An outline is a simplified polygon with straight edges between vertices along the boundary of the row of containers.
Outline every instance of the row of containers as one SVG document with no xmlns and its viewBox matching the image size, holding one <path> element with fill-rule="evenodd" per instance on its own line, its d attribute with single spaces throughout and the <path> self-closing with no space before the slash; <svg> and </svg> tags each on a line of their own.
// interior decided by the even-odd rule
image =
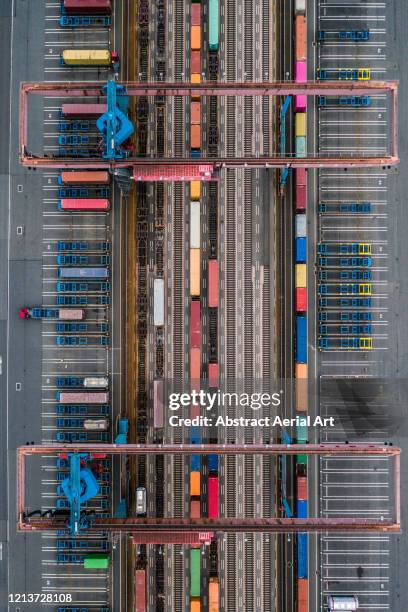
<svg viewBox="0 0 408 612">
<path fill-rule="evenodd" d="M 200 181 L 192 181 L 190 185 L 190 296 L 189 331 L 190 361 L 190 383 L 191 391 L 199 391 L 201 386 L 201 369 L 202 337 L 201 330 L 203 303 L 201 273 L 203 263 L 201 241 L 202 192 Z M 190 7 L 190 78 L 193 83 L 201 82 L 203 26 L 204 16 L 202 3 L 198 0 L 192 0 Z M 204 501 L 202 497 L 205 490 L 202 481 L 203 466 L 205 458 L 197 454 L 190 457 L 190 517 L 196 519 L 201 517 Z M 202 607 L 201 577 L 202 553 L 200 545 L 190 546 L 189 558 L 190 612 L 199 612 Z M 219 457 L 215 454 L 206 456 L 207 470 L 206 488 L 207 514 L 208 518 L 217 518 L 219 502 Z M 192 96 L 190 107 L 190 136 L 191 158 L 201 157 L 202 143 L 202 113 L 200 96 Z M 207 305 L 209 322 L 214 321 L 216 330 L 218 326 L 219 272 L 218 259 L 208 259 L 208 286 Z M 208 609 L 212 612 L 219 611 L 219 575 L 210 575 L 208 587 Z M 219 376 L 218 351 L 213 348 L 209 352 L 213 362 L 208 364 L 207 373 L 209 387 L 219 388 Z M 218 1 L 209 3 L 209 30 L 214 37 L 214 11 L 218 20 Z M 189 428 L 190 444 L 199 444 L 201 440 L 201 432 L 199 426 Z M 200 415 L 200 406 L 192 404 L 189 409 L 192 420 Z"/>
<path fill-rule="evenodd" d="M 307 308 L 307 227 L 306 220 L 307 198 L 307 176 L 306 169 L 295 169 L 295 310 L 296 314 L 295 329 L 295 402 L 296 414 L 305 415 L 308 409 Z M 307 81 L 307 29 L 305 0 L 296 0 L 294 20 L 295 42 L 295 81 L 301 83 Z M 308 533 L 298 533 L 296 537 L 296 612 L 308 612 Z M 295 98 L 295 157 L 307 157 L 307 96 L 298 94 Z M 308 511 L 307 455 L 296 455 L 296 514 L 298 518 L 307 518 Z M 305 444 L 308 440 L 307 425 L 298 425 L 296 429 L 296 443 Z"/>
</svg>

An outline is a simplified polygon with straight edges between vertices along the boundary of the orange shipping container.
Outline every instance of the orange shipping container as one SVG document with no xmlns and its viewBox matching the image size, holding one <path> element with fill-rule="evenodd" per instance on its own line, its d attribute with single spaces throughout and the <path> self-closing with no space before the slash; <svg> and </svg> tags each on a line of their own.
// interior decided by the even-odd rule
<svg viewBox="0 0 408 612">
<path fill-rule="evenodd" d="M 200 249 L 190 249 L 190 296 L 200 296 L 200 281 L 201 277 L 200 270 L 201 262 L 200 253 Z"/>
<path fill-rule="evenodd" d="M 299 578 L 297 581 L 297 612 L 308 612 L 309 608 L 308 607 L 308 579 L 303 579 Z"/>
<path fill-rule="evenodd" d="M 191 105 L 191 124 L 195 125 L 196 124 L 200 124 L 201 120 L 201 106 L 200 102 L 192 102 Z"/>
<path fill-rule="evenodd" d="M 200 472 L 194 471 L 190 473 L 190 496 L 200 496 Z"/>
<path fill-rule="evenodd" d="M 307 364 L 296 364 L 295 369 L 295 378 L 296 376 L 295 387 L 296 387 L 295 394 L 296 410 L 302 412 L 306 412 L 308 409 L 308 368 Z"/>
<path fill-rule="evenodd" d="M 193 25 L 191 28 L 191 50 L 200 50 L 201 48 L 201 27 L 197 25 Z"/>
<path fill-rule="evenodd" d="M 200 501 L 198 500 L 191 500 L 190 507 L 190 517 L 193 518 L 200 518 L 201 514 L 200 515 L 201 510 L 200 505 Z"/>
<path fill-rule="evenodd" d="M 197 3 L 193 3 L 192 5 L 191 3 L 191 24 L 194 26 L 200 26 L 201 22 L 201 4 Z"/>
<path fill-rule="evenodd" d="M 200 149 L 201 147 L 201 125 L 192 125 L 190 126 L 191 132 L 190 141 L 191 148 L 196 149 Z"/>
<path fill-rule="evenodd" d="M 195 598 L 191 598 L 190 601 L 190 612 L 200 612 L 201 610 L 201 604 L 200 599 Z"/>
<path fill-rule="evenodd" d="M 306 61 L 306 56 L 307 51 L 306 40 L 307 34 L 306 19 L 304 15 L 297 15 L 295 19 L 295 61 Z"/>
<path fill-rule="evenodd" d="M 219 582 L 218 578 L 210 578 L 209 583 L 209 612 L 219 612 Z"/>
<path fill-rule="evenodd" d="M 191 382 L 195 381 L 195 385 L 199 383 L 200 379 L 201 369 L 200 361 L 201 353 L 200 348 L 190 348 L 190 380 Z"/>
</svg>

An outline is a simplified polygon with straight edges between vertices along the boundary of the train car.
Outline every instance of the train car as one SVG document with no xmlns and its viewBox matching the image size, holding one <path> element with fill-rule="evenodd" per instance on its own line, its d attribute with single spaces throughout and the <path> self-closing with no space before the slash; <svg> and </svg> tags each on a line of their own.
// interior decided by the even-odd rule
<svg viewBox="0 0 408 612">
<path fill-rule="evenodd" d="M 192 548 L 190 551 L 190 597 L 200 597 L 201 593 L 201 550 L 198 548 Z"/>
<path fill-rule="evenodd" d="M 302 315 L 296 315 L 296 344 L 295 359 L 296 363 L 300 363 L 307 364 L 307 321 L 306 316 Z"/>
<path fill-rule="evenodd" d="M 209 364 L 208 365 L 208 383 L 210 388 L 219 388 L 219 364 L 217 363 L 211 363 Z"/>
<path fill-rule="evenodd" d="M 111 0 L 63 0 L 62 7 L 62 12 L 69 14 L 89 14 L 93 15 L 102 14 L 110 14 L 112 10 Z"/>
<path fill-rule="evenodd" d="M 160 278 L 156 278 L 154 281 L 154 326 L 164 326 L 164 280 Z"/>
<path fill-rule="evenodd" d="M 297 612 L 309 612 L 308 599 L 308 579 L 300 578 L 297 581 Z"/>
<path fill-rule="evenodd" d="M 303 579 L 308 578 L 308 537 L 307 533 L 298 533 L 297 536 L 297 579 L 301 578 Z"/>
<path fill-rule="evenodd" d="M 191 181 L 190 186 L 190 197 L 192 201 L 199 201 L 201 196 L 201 181 Z"/>
<path fill-rule="evenodd" d="M 154 380 L 153 385 L 153 394 L 154 416 L 154 428 L 162 428 L 164 423 L 164 384 L 163 380 Z"/>
<path fill-rule="evenodd" d="M 194 248 L 190 248 L 190 295 L 194 297 L 199 297 L 201 288 L 201 256 L 200 249 Z"/>
<path fill-rule="evenodd" d="M 295 170 L 295 206 L 297 211 L 305 211 L 307 202 L 307 174 L 305 168 L 299 168 Z"/>
<path fill-rule="evenodd" d="M 209 28 L 209 51 L 217 51 L 219 46 L 219 0 L 209 0 L 208 16 Z"/>
<path fill-rule="evenodd" d="M 208 478 L 208 518 L 218 518 L 219 514 L 219 482 L 218 475 L 210 475 Z"/>
<path fill-rule="evenodd" d="M 201 221 L 200 214 L 200 201 L 191 201 L 190 204 L 190 248 L 196 249 L 200 249 L 200 236 L 201 232 L 200 221 Z"/>
<path fill-rule="evenodd" d="M 64 117 L 96 117 L 101 115 L 107 111 L 107 105 L 98 103 L 90 104 L 91 103 L 82 104 L 64 103 L 61 107 L 61 115 Z"/>
<path fill-rule="evenodd" d="M 135 612 L 146 612 L 147 599 L 146 590 L 146 571 L 143 569 L 137 569 L 135 572 L 135 589 L 134 593 L 135 603 Z"/>
<path fill-rule="evenodd" d="M 110 66 L 112 62 L 112 53 L 108 50 L 97 49 L 93 50 L 87 49 L 65 49 L 61 55 L 61 64 L 68 66 Z"/>
<path fill-rule="evenodd" d="M 200 349 L 201 345 L 201 312 L 200 301 L 191 300 L 190 305 L 190 347 Z"/>
<path fill-rule="evenodd" d="M 307 30 L 306 19 L 304 15 L 299 14 L 295 16 L 295 61 L 306 61 L 307 49 Z"/>
<path fill-rule="evenodd" d="M 218 308 L 219 304 L 219 265 L 218 260 L 210 259 L 208 262 L 208 306 L 211 308 Z"/>
<path fill-rule="evenodd" d="M 56 399 L 59 403 L 64 404 L 106 404 L 109 400 L 109 392 L 73 392 L 57 391 L 56 395 Z"/>
<path fill-rule="evenodd" d="M 297 363 L 295 366 L 295 405 L 296 411 L 302 412 L 306 412 L 308 409 L 308 385 L 307 381 L 308 377 L 308 368 L 307 364 L 303 364 Z"/>
<path fill-rule="evenodd" d="M 78 199 L 68 198 L 63 198 L 58 202 L 57 209 L 63 211 L 82 211 L 89 212 L 100 211 L 105 212 L 110 209 L 110 204 L 109 200 L 105 199 L 100 199 L 82 198 Z"/>
<path fill-rule="evenodd" d="M 69 171 L 65 172 L 61 172 L 58 178 L 58 185 L 81 185 L 85 184 L 88 185 L 107 185 L 110 181 L 110 177 L 108 172 L 104 171 Z"/>
<path fill-rule="evenodd" d="M 190 474 L 190 496 L 193 497 L 200 497 L 201 488 L 200 485 L 200 481 L 201 475 L 199 471 L 191 471 Z"/>
</svg>

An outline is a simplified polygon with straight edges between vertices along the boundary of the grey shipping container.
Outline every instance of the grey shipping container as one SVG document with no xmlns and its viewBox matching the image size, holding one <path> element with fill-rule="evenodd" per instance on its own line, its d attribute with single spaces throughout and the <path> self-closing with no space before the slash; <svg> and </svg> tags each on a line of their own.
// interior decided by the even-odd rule
<svg viewBox="0 0 408 612">
<path fill-rule="evenodd" d="M 154 326 L 164 326 L 164 279 L 155 279 L 154 282 Z"/>
<path fill-rule="evenodd" d="M 84 268 L 76 267 L 66 267 L 62 268 L 59 268 L 58 275 L 61 278 L 109 278 L 109 272 L 108 268 L 98 267 L 88 267 Z"/>
</svg>

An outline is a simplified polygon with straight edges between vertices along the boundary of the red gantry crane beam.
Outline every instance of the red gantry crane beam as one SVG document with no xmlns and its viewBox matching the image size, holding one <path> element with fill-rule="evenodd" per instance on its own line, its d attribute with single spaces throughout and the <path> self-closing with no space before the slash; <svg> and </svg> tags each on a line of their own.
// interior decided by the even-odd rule
<svg viewBox="0 0 408 612">
<path fill-rule="evenodd" d="M 28 133 L 28 96 L 31 94 L 50 97 L 67 98 L 80 97 L 84 100 L 91 97 L 101 97 L 100 83 L 30 83 L 22 84 L 20 98 L 20 160 L 23 165 L 33 167 L 74 168 L 86 168 L 90 169 L 107 168 L 157 166 L 176 168 L 177 166 L 211 164 L 214 169 L 224 168 L 263 168 L 306 167 L 314 168 L 335 167 L 347 168 L 352 167 L 387 166 L 395 165 L 399 162 L 398 153 L 397 103 L 398 85 L 397 81 L 340 81 L 336 82 L 322 81 L 313 81 L 304 83 L 285 82 L 233 83 L 202 82 L 198 84 L 186 83 L 122 83 L 130 96 L 165 95 L 180 95 L 185 96 L 202 95 L 271 95 L 275 96 L 298 95 L 334 95 L 389 94 L 391 98 L 391 154 L 379 157 L 360 156 L 308 157 L 301 158 L 287 157 L 200 158 L 199 162 L 194 162 L 189 158 L 182 159 L 148 158 L 128 158 L 123 160 L 109 161 L 98 158 L 74 159 L 37 156 L 27 151 Z"/>
<path fill-rule="evenodd" d="M 193 537 L 199 532 L 230 532 L 280 532 L 308 531 L 316 532 L 331 531 L 399 531 L 401 518 L 400 513 L 400 449 L 392 446 L 379 446 L 371 444 L 265 445 L 261 444 L 237 445 L 214 444 L 208 445 L 170 445 L 136 444 L 115 445 L 103 444 L 75 444 L 53 444 L 41 446 L 28 446 L 20 447 L 17 452 L 17 495 L 18 529 L 25 532 L 62 529 L 66 522 L 66 517 L 56 515 L 50 517 L 26 516 L 29 512 L 25 502 L 25 460 L 27 456 L 59 455 L 69 453 L 88 453 L 94 458 L 108 455 L 191 454 L 215 454 L 222 455 L 253 454 L 293 455 L 300 454 L 328 456 L 378 456 L 391 457 L 393 462 L 393 477 L 394 493 L 392 518 L 376 518 L 372 519 L 343 517 L 339 518 L 232 518 L 220 517 L 216 519 L 148 518 L 131 517 L 123 519 L 119 518 L 95 519 L 88 528 L 89 532 L 104 530 L 125 532 L 136 535 L 146 534 L 146 537 L 152 537 L 152 532 L 164 532 L 168 538 L 169 534 L 186 533 L 186 537 Z"/>
</svg>

